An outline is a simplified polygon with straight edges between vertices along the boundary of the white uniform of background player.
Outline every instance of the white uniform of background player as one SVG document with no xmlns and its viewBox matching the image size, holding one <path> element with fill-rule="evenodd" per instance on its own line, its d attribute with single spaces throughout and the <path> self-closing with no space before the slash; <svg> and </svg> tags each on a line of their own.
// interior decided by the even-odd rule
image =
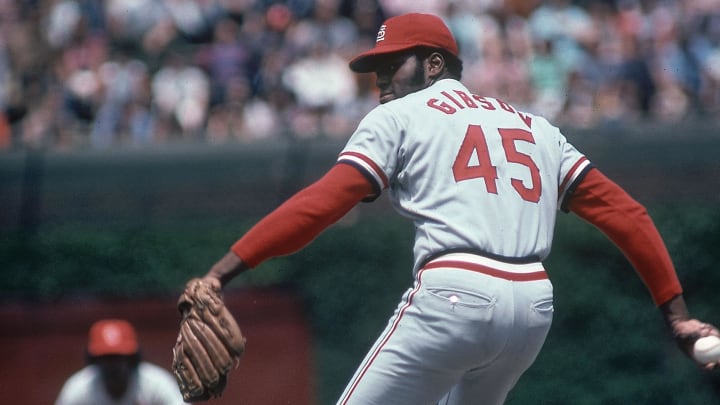
<svg viewBox="0 0 720 405">
<path fill-rule="evenodd" d="M 132 376 L 126 392 L 119 398 L 111 397 L 103 385 L 100 369 L 98 365 L 89 365 L 73 374 L 66 382 L 55 404 L 60 405 L 173 405 L 185 404 L 179 392 L 174 376 L 164 369 L 156 365 L 146 362 L 142 362 L 138 365 L 136 374 Z"/>
<path fill-rule="evenodd" d="M 365 117 L 340 154 L 337 163 L 319 180 L 294 195 L 244 234 L 204 277 L 209 283 L 222 285 L 271 257 L 293 253 L 303 247 L 362 200 L 371 200 L 386 190 L 397 211 L 415 222 L 414 284 L 403 296 L 395 312 L 347 386 L 337 404 L 371 405 L 499 405 L 537 355 L 550 328 L 553 309 L 553 290 L 541 261 L 549 254 L 557 209 L 569 210 L 601 229 L 626 255 L 646 285 L 682 350 L 687 354 L 699 336 L 720 335 L 716 328 L 689 317 L 676 273 L 662 239 L 644 208 L 595 168 L 546 119 L 521 112 L 499 100 L 475 95 L 459 82 L 461 68 L 457 45 L 446 25 L 436 16 L 412 13 L 390 18 L 380 27 L 375 47 L 353 59 L 349 65 L 355 72 L 376 72 L 381 104 Z M 718 362 L 709 362 L 703 366 L 714 368 Z"/>
<path fill-rule="evenodd" d="M 185 404 L 174 376 L 168 371 L 156 365 L 141 360 L 140 347 L 135 328 L 128 321 L 119 319 L 104 319 L 96 322 L 90 327 L 87 352 L 88 365 L 71 375 L 65 382 L 56 400 L 55 405 L 178 405 Z"/>
</svg>

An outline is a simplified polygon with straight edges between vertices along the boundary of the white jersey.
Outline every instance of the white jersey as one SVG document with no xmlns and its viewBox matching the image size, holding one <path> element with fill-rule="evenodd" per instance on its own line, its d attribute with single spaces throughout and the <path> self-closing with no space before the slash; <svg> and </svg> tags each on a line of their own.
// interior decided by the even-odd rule
<svg viewBox="0 0 720 405">
<path fill-rule="evenodd" d="M 169 372 L 158 366 L 145 362 L 141 362 L 129 385 L 128 390 L 122 398 L 115 400 L 108 395 L 104 387 L 99 367 L 95 365 L 89 365 L 73 374 L 65 383 L 54 405 L 176 405 L 185 404 L 174 377 Z"/>
<path fill-rule="evenodd" d="M 456 250 L 472 251 L 502 258 L 543 260 L 550 252 L 556 215 L 568 191 L 590 166 L 590 162 L 568 142 L 558 129 L 540 117 L 518 111 L 500 100 L 474 95 L 458 81 L 446 78 L 425 89 L 376 107 L 363 119 L 339 156 L 338 161 L 353 164 L 365 173 L 374 183 L 378 194 L 388 188 L 390 200 L 399 213 L 412 219 L 416 228 L 414 249 L 415 271 L 432 256 Z"/>
</svg>

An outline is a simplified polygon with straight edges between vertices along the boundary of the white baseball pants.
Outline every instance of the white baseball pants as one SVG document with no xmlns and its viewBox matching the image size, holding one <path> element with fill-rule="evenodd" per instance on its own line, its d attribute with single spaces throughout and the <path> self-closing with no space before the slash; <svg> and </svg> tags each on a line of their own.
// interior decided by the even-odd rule
<svg viewBox="0 0 720 405">
<path fill-rule="evenodd" d="M 520 377 L 535 360 L 545 340 L 551 325 L 553 310 L 553 288 L 540 263 L 519 266 L 467 254 L 451 254 L 432 261 L 418 272 L 414 286 L 405 293 L 393 316 L 361 364 L 339 400 L 337 405 L 501 405 Z"/>
</svg>

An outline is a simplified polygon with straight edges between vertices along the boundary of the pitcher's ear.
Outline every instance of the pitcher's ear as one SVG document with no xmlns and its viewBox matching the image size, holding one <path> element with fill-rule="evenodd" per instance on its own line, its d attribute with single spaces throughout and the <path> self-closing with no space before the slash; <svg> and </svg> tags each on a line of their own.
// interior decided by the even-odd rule
<svg viewBox="0 0 720 405">
<path fill-rule="evenodd" d="M 445 58 L 440 52 L 432 52 L 426 59 L 428 66 L 428 72 L 431 77 L 435 77 L 443 73 L 446 65 Z"/>
</svg>

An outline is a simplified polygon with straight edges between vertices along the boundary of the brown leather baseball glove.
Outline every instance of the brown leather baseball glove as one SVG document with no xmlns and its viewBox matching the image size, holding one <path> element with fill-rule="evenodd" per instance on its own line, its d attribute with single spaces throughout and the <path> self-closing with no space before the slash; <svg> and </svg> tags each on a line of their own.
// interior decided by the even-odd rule
<svg viewBox="0 0 720 405">
<path fill-rule="evenodd" d="M 177 305 L 182 317 L 179 334 L 173 350 L 173 361 L 172 368 L 185 402 L 203 401 L 221 395 L 227 382 L 227 376 L 232 368 L 237 366 L 245 348 L 245 339 L 233 316 L 224 304 L 220 288 L 203 279 L 196 278 L 189 281 L 179 299 Z"/>
</svg>

